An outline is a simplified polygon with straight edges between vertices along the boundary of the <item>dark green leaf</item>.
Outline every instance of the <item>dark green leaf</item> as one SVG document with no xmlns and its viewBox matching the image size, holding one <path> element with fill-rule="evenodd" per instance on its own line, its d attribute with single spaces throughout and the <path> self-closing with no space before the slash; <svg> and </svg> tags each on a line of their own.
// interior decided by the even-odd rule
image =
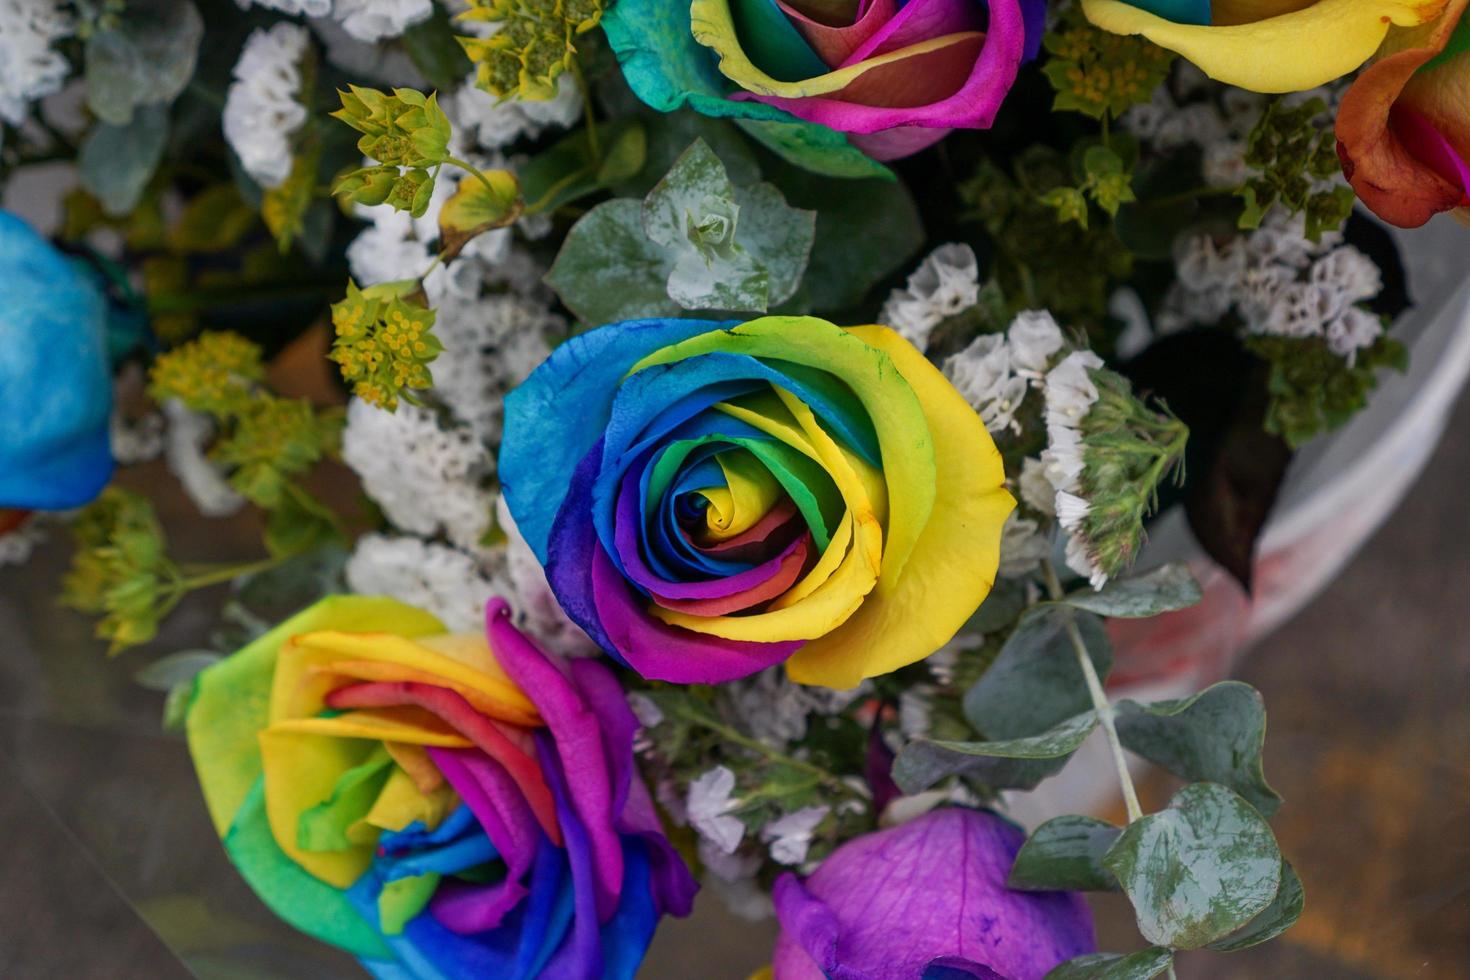
<svg viewBox="0 0 1470 980">
<path fill-rule="evenodd" d="M 1140 932 L 1149 942 L 1178 949 L 1195 949 L 1228 935 L 1248 922 L 1272 904 L 1281 882 L 1281 854 L 1268 824 L 1248 802 L 1227 787 L 1211 783 L 1196 783 L 1180 791 L 1163 811 L 1144 816 L 1127 827 L 1104 859 L 1104 866 L 1114 873 L 1133 904 Z"/>
<path fill-rule="evenodd" d="M 1128 954 L 1099 953 L 1083 955 L 1058 966 L 1046 974 L 1045 980 L 1149 980 L 1162 974 L 1172 964 L 1173 954 L 1169 949 L 1154 946 Z"/>
<path fill-rule="evenodd" d="M 964 628 L 965 632 L 972 631 L 983 634 L 997 631 L 1012 624 L 1026 607 L 1026 586 L 1018 579 L 998 578 L 989 593 Z"/>
<path fill-rule="evenodd" d="M 1207 948 L 1221 952 L 1232 952 L 1248 948 L 1268 941 L 1283 933 L 1293 925 L 1301 915 L 1304 905 L 1304 890 L 1299 877 L 1290 864 L 1283 859 L 1281 883 L 1275 898 L 1269 906 L 1242 929 L 1224 938 L 1208 944 Z"/>
<path fill-rule="evenodd" d="M 909 743 L 897 755 L 891 772 L 895 781 L 907 794 L 919 792 L 948 776 L 964 773 L 989 786 L 997 788 L 1031 789 L 1044 779 L 1060 771 L 1097 724 L 1095 712 L 1088 711 L 1069 719 L 1048 731 L 1029 737 L 1001 741 L 979 742 L 938 741 L 921 739 Z"/>
<path fill-rule="evenodd" d="M 1111 581 L 1100 591 L 1085 589 L 1070 594 L 1063 601 L 1069 605 L 1104 616 L 1131 618 L 1144 618 L 1189 607 L 1201 599 L 1201 590 L 1187 567 L 1180 563 L 1170 563 L 1140 575 Z"/>
<path fill-rule="evenodd" d="M 817 212 L 816 237 L 803 286 L 808 307 L 817 313 L 836 313 L 859 305 L 872 287 L 906 265 L 923 244 L 924 234 L 918 211 L 904 183 L 885 180 L 839 181 L 816 176 L 791 165 L 774 168 L 770 176 L 792 206 Z"/>
<path fill-rule="evenodd" d="M 976 728 L 990 738 L 1008 739 L 1038 734 L 1091 707 L 1092 701 L 1067 629 L 1068 619 L 1075 617 L 1080 634 L 1100 678 L 1105 679 L 1112 666 L 1112 652 L 1100 619 L 1091 613 L 1050 605 L 1036 608 L 1025 615 L 989 669 L 967 693 L 964 700 L 965 715 Z"/>
<path fill-rule="evenodd" d="M 432 17 L 405 30 L 402 39 L 403 46 L 416 67 L 435 89 L 447 91 L 460 84 L 471 70 L 472 66 L 456 36 L 449 14 L 441 5 L 434 5 Z"/>
<path fill-rule="evenodd" d="M 608 187 L 632 178 L 643 168 L 647 154 L 647 140 L 645 130 L 639 122 L 633 120 L 609 129 L 606 135 L 607 145 L 595 178 L 599 186 Z"/>
<path fill-rule="evenodd" d="M 1117 729 L 1123 746 L 1187 780 L 1220 783 L 1239 793 L 1267 818 L 1275 814 L 1282 799 L 1265 781 L 1262 758 L 1267 716 L 1260 693 L 1240 681 L 1226 681 L 1212 686 L 1189 698 L 1142 705 L 1126 700 L 1118 704 Z"/>
<path fill-rule="evenodd" d="M 1018 852 L 1007 882 L 1010 888 L 1037 891 L 1064 890 L 1087 891 L 1115 891 L 1119 887 L 1116 878 L 1102 864 L 1102 859 L 1121 833 L 1121 829 L 1096 818 L 1080 815 L 1069 815 L 1052 819 L 1039 826 Z"/>
<path fill-rule="evenodd" d="M 160 104 L 138 108 L 129 124 L 118 126 L 100 122 L 94 125 L 82 146 L 78 160 L 80 180 L 84 188 L 98 199 L 107 213 L 114 216 L 125 215 L 135 207 L 161 159 L 168 130 L 168 110 Z"/>
</svg>

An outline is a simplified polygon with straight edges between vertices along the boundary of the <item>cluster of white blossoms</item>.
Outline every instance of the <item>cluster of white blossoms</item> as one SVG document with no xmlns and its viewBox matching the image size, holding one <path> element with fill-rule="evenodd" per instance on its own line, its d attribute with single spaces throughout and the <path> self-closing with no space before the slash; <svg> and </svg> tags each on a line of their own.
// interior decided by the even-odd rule
<svg viewBox="0 0 1470 980">
<path fill-rule="evenodd" d="M 446 108 L 459 127 L 473 134 L 478 145 L 486 150 L 498 150 L 522 138 L 535 138 L 548 129 L 566 128 L 575 122 L 583 111 L 583 100 L 571 73 L 564 73 L 559 77 L 557 95 L 548 100 L 531 100 L 515 98 L 498 98 L 479 88 L 472 75 L 455 91 Z"/>
<path fill-rule="evenodd" d="M 1027 310 L 1017 315 L 1004 333 L 981 334 L 965 348 L 945 360 L 942 369 L 944 374 L 982 419 L 989 431 L 998 433 L 1008 428 L 1019 429 L 1014 417 L 1029 390 L 1040 386 L 1052 359 L 1065 345 L 1063 334 L 1051 314 L 1041 310 Z"/>
<path fill-rule="evenodd" d="M 214 423 L 207 415 L 189 408 L 177 399 L 168 399 L 161 407 L 166 423 L 163 450 L 166 464 L 202 515 L 213 518 L 224 517 L 237 513 L 246 503 L 245 498 L 231 487 L 222 468 L 207 456 L 206 450 L 216 435 Z"/>
<path fill-rule="evenodd" d="M 431 411 L 404 402 L 392 413 L 355 398 L 349 404 L 342 448 L 343 460 L 360 476 L 364 489 L 395 527 L 427 538 L 441 534 L 459 548 L 471 552 L 478 550 L 491 526 L 495 495 L 486 485 L 495 470 L 490 451 L 469 426 L 458 423 L 445 424 Z"/>
<path fill-rule="evenodd" d="M 871 682 L 865 680 L 852 689 L 842 690 L 796 684 L 788 679 L 784 667 L 776 666 L 720 686 L 719 706 L 722 714 L 734 723 L 736 727 L 762 742 L 778 748 L 805 738 L 811 715 L 822 717 L 837 714 L 871 689 Z"/>
<path fill-rule="evenodd" d="M 1383 331 L 1380 318 L 1358 305 L 1377 296 L 1382 288 L 1381 272 L 1370 258 L 1352 245 L 1341 244 L 1340 233 L 1325 233 L 1317 244 L 1306 239 L 1302 217 L 1288 218 L 1279 210 L 1273 210 L 1257 231 L 1220 242 L 1207 234 L 1180 239 L 1175 248 L 1176 283 L 1172 286 L 1156 323 L 1163 333 L 1192 324 L 1211 324 L 1234 311 L 1248 333 L 1300 338 L 1320 336 L 1334 353 L 1352 363 L 1358 351 L 1373 345 Z"/>
<path fill-rule="evenodd" d="M 289 176 L 293 163 L 292 139 L 308 117 L 302 94 L 302 63 L 311 45 L 310 33 L 304 28 L 286 21 L 251 33 L 232 72 L 234 79 L 228 91 L 221 121 L 226 139 L 250 177 L 263 187 L 276 188 Z"/>
<path fill-rule="evenodd" d="M 32 102 L 59 91 L 70 72 L 69 62 L 54 46 L 56 42 L 72 35 L 76 28 L 75 19 L 68 9 L 69 5 L 53 0 L 0 0 L 0 118 L 13 125 L 22 123 Z"/>
<path fill-rule="evenodd" d="M 977 257 L 969 245 L 959 243 L 949 243 L 938 247 L 926 257 L 908 279 L 905 288 L 891 291 L 880 315 L 880 321 L 891 327 L 922 352 L 926 350 L 933 330 L 944 320 L 974 306 L 979 296 L 979 273 Z"/>
<path fill-rule="evenodd" d="M 478 632 L 484 629 L 485 605 L 495 591 L 495 585 L 475 558 L 453 547 L 407 535 L 368 534 L 358 539 L 345 568 L 346 583 L 355 592 L 368 595 L 386 595 L 429 612 L 441 620 L 453 632 Z"/>
<path fill-rule="evenodd" d="M 242 9 L 253 5 L 291 15 L 301 15 L 311 18 L 333 17 L 353 39 L 370 43 L 400 36 L 411 27 L 432 17 L 434 7 L 433 0 L 235 0 Z"/>
<path fill-rule="evenodd" d="M 1213 187 L 1237 187 L 1246 178 L 1248 169 L 1244 161 L 1247 137 L 1259 118 L 1266 99 L 1258 94 L 1234 88 L 1217 91 L 1202 72 L 1185 62 L 1181 62 L 1171 83 L 1156 87 L 1150 102 L 1131 107 L 1119 120 L 1123 128 L 1158 151 L 1166 153 L 1189 146 L 1197 147 L 1201 150 L 1203 177 Z"/>
<path fill-rule="evenodd" d="M 1088 372 L 1104 367 L 1101 359 L 1091 351 L 1075 350 L 1047 373 L 1044 383 L 1048 445 L 1041 458 L 1042 470 L 1055 491 L 1053 506 L 1058 524 L 1067 532 L 1066 561 L 1069 568 L 1088 579 L 1094 588 L 1102 588 L 1108 576 L 1095 566 L 1088 553 L 1087 541 L 1080 531 L 1081 523 L 1090 511 L 1090 504 L 1082 494 L 1081 478 L 1085 467 L 1083 438 L 1079 429 L 1082 421 L 1100 396 Z"/>
</svg>

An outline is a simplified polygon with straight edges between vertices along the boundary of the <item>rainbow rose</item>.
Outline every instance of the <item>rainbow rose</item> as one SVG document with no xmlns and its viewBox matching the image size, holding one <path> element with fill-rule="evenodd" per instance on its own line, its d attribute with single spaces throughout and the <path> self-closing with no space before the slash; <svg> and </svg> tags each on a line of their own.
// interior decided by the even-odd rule
<svg viewBox="0 0 1470 980">
<path fill-rule="evenodd" d="M 1024 59 L 1035 55 L 1044 25 L 1045 0 L 692 0 L 617 0 L 602 22 L 631 88 L 648 105 L 665 112 L 687 105 L 710 116 L 731 117 L 772 148 L 813 169 L 836 174 L 862 173 L 862 167 L 842 159 L 840 133 L 874 160 L 890 160 L 917 152 L 957 128 L 989 128 Z M 799 126 L 798 119 L 830 131 Z"/>
<path fill-rule="evenodd" d="M 839 846 L 804 883 L 788 872 L 777 881 L 773 896 L 781 928 L 773 958 L 774 980 L 821 980 L 828 977 L 903 978 L 955 977 L 1039 980 L 1060 963 L 1096 950 L 1091 916 L 1084 898 L 1071 892 L 1021 892 L 1006 887 L 1007 876 L 1025 837 L 1018 828 L 991 812 L 960 808 L 935 810 L 900 826 L 859 837 Z"/>
<path fill-rule="evenodd" d="M 1450 0 L 1436 20 L 1416 28 L 1391 31 L 1373 64 L 1356 79 L 1341 101 L 1335 129 L 1344 172 L 1361 201 L 1387 222 L 1403 227 L 1420 226 L 1436 213 L 1470 206 L 1470 53 L 1470 22 L 1464 19 L 1467 0 Z"/>
<path fill-rule="evenodd" d="M 659 318 L 615 323 L 570 339 L 508 396 L 499 472 L 505 501 L 565 611 L 609 654 L 648 678 L 681 683 L 720 683 L 784 661 L 793 680 L 843 689 L 923 658 L 948 641 L 987 595 L 996 572 L 1001 527 L 1012 506 L 1000 456 L 980 419 L 937 369 L 896 333 L 879 325 L 844 329 L 813 317 L 768 316 L 742 324 Z"/>
<path fill-rule="evenodd" d="M 1353 72 L 1374 54 L 1392 25 L 1413 26 L 1437 17 L 1447 0 L 1083 0 L 1083 11 L 1093 24 L 1112 33 L 1143 35 L 1156 44 L 1180 54 L 1216 80 L 1257 92 L 1280 93 L 1311 89 Z"/>
<path fill-rule="evenodd" d="M 187 717 L 188 738 L 210 814 L 232 860 L 258 895 L 287 923 L 358 956 L 374 975 L 398 977 L 633 977 L 661 913 L 688 914 L 695 885 L 660 829 L 649 795 L 634 769 L 632 742 L 638 726 L 613 675 L 601 664 L 586 658 L 563 663 L 542 653 L 513 627 L 503 600 L 487 606 L 488 635 L 449 635 L 433 616 L 389 599 L 336 596 L 317 603 L 200 674 Z"/>
</svg>

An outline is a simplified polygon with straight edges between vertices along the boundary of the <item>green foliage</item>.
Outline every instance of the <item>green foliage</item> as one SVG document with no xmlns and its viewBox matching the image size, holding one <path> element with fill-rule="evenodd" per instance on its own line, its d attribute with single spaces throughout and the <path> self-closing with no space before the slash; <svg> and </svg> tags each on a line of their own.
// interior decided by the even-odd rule
<svg viewBox="0 0 1470 980">
<path fill-rule="evenodd" d="M 191 0 L 129 0 L 124 13 L 99 18 L 87 32 L 84 58 L 88 108 L 105 124 L 122 128 L 132 123 L 137 109 L 154 106 L 164 110 L 182 92 L 194 74 L 198 54 L 205 28 L 204 20 Z"/>
<path fill-rule="evenodd" d="M 1141 705 L 1127 699 L 1118 704 L 1116 726 L 1122 745 L 1186 780 L 1214 782 L 1234 790 L 1268 818 L 1281 806 L 1281 798 L 1265 781 L 1262 757 L 1265 742 L 1266 714 L 1263 699 L 1252 686 L 1235 680 L 1216 684 L 1188 698 Z"/>
<path fill-rule="evenodd" d="M 350 84 L 348 92 L 338 92 L 343 106 L 330 114 L 362 134 L 357 143 L 360 153 L 385 165 L 413 168 L 436 167 L 447 159 L 451 127 L 447 117 L 437 104 L 437 92 L 426 96 L 414 89 L 396 88 L 391 94 Z"/>
<path fill-rule="evenodd" d="M 981 223 L 996 249 L 992 272 L 1013 313 L 1026 308 L 1046 308 L 1063 321 L 1100 324 L 1106 315 L 1108 298 L 1113 287 L 1127 278 L 1132 268 L 1132 257 L 1107 222 L 1088 222 L 1088 227 L 1059 223 L 1057 209 L 1042 200 L 1057 188 L 1076 190 L 1076 174 L 1064 155 L 1053 149 L 1039 145 L 1026 148 L 1013 159 L 1009 173 L 987 160 L 956 188 L 966 208 L 962 218 Z"/>
<path fill-rule="evenodd" d="M 1376 388 L 1380 369 L 1406 370 L 1408 350 L 1398 341 L 1383 335 L 1370 347 L 1357 351 L 1351 361 L 1333 352 L 1322 337 L 1288 337 L 1252 334 L 1244 339 L 1245 347 L 1271 365 L 1267 385 L 1270 398 L 1265 421 L 1266 431 L 1280 436 L 1293 448 L 1298 448 L 1317 434 L 1340 427 L 1366 406 L 1369 394 Z"/>
<path fill-rule="evenodd" d="M 460 41 L 467 55 L 477 67 L 477 84 L 490 93 L 502 97 L 516 96 L 527 99 L 548 99 L 555 96 L 557 78 L 571 66 L 577 50 L 573 39 L 595 27 L 601 18 L 604 5 L 602 0 L 469 0 L 469 8 L 459 16 L 465 20 L 500 24 L 499 30 L 489 38 L 461 37 Z"/>
<path fill-rule="evenodd" d="M 1148 102 L 1154 90 L 1166 77 L 1174 58 L 1173 54 L 1140 37 L 1108 33 L 1090 25 L 1075 4 L 1058 17 L 1055 28 L 1044 36 L 1043 45 L 1050 56 L 1041 69 L 1057 93 L 1053 105 L 1054 110 L 1073 110 L 1097 119 L 1116 118 L 1133 105 Z"/>
<path fill-rule="evenodd" d="M 135 492 L 111 486 L 79 513 L 70 526 L 76 544 L 71 567 L 62 581 L 61 603 L 84 613 L 101 616 L 94 633 L 109 642 L 109 654 L 148 640 L 156 634 L 158 622 L 170 607 L 171 582 L 178 578 L 177 569 L 167 557 L 164 535 L 149 499 Z"/>
<path fill-rule="evenodd" d="M 426 212 L 433 190 L 437 168 L 450 160 L 448 145 L 452 132 L 450 122 L 437 103 L 437 92 L 426 96 L 414 89 L 396 88 L 391 94 L 350 84 L 348 92 L 339 92 L 342 107 L 329 114 L 362 134 L 356 146 L 363 155 L 378 161 L 379 165 L 350 171 L 336 179 L 331 192 L 343 201 L 368 205 L 386 204 L 419 218 Z"/>
<path fill-rule="evenodd" d="M 229 484 L 246 499 L 267 511 L 266 544 L 275 556 L 301 552 L 339 534 L 336 517 L 302 488 L 297 480 L 339 445 L 342 420 L 340 409 L 315 410 L 306 400 L 281 398 L 262 387 L 264 371 L 259 347 L 232 332 L 211 331 L 160 356 L 151 368 L 149 394 L 158 402 L 174 397 L 190 408 L 210 415 L 218 434 L 209 457 L 229 472 Z"/>
<path fill-rule="evenodd" d="M 1242 229 L 1256 229 L 1273 206 L 1281 206 L 1289 215 L 1305 214 L 1305 235 L 1313 242 L 1319 242 L 1324 231 L 1338 230 L 1349 215 L 1356 197 L 1350 187 L 1323 184 L 1337 177 L 1340 167 L 1336 151 L 1336 142 L 1326 104 L 1318 97 L 1293 106 L 1278 97 L 1269 104 L 1248 138 L 1245 163 L 1254 171 L 1238 192 L 1246 205 L 1238 223 Z"/>
<path fill-rule="evenodd" d="M 1129 825 L 1105 857 L 1104 864 L 1115 875 L 1133 904 L 1141 933 L 1151 943 L 1176 949 L 1195 949 L 1226 936 L 1248 923 L 1274 902 L 1282 880 L 1281 854 L 1267 823 L 1249 803 L 1228 788 L 1213 783 L 1196 783 L 1180 791 L 1165 810 L 1144 816 Z"/>
<path fill-rule="evenodd" d="M 1281 884 L 1271 904 L 1242 928 L 1231 934 L 1208 944 L 1207 948 L 1220 952 L 1233 952 L 1262 944 L 1282 934 L 1295 923 L 1303 911 L 1305 897 L 1302 882 L 1290 863 L 1283 859 L 1281 867 Z"/>
<path fill-rule="evenodd" d="M 228 330 L 207 333 L 160 356 L 151 367 L 149 394 L 156 402 L 176 398 L 193 410 L 217 416 L 239 413 L 248 405 L 255 387 L 263 380 L 264 368 L 260 346 Z"/>
<path fill-rule="evenodd" d="M 432 331 L 436 313 L 416 300 L 417 281 L 412 280 L 375 285 L 361 290 L 349 279 L 346 298 L 332 305 L 332 320 L 336 336 L 329 357 L 338 364 L 343 377 L 358 398 L 389 411 L 395 410 L 406 389 L 432 387 L 432 376 L 428 366 L 444 348 Z"/>
<path fill-rule="evenodd" d="M 762 312 L 793 295 L 805 270 L 815 234 L 815 213 L 789 207 L 778 189 L 764 182 L 740 187 L 731 182 L 723 164 L 702 140 L 696 140 L 640 203 L 630 199 L 616 199 L 597 206 L 570 230 L 547 280 L 568 307 L 587 323 L 603 323 L 635 316 L 672 315 L 686 308 Z"/>
<path fill-rule="evenodd" d="M 1129 380 L 1109 369 L 1094 369 L 1088 373 L 1100 396 L 1078 425 L 1083 439 L 1084 470 L 1080 482 L 1089 510 L 1078 526 L 1092 564 L 1112 579 L 1130 567 L 1144 540 L 1144 518 L 1158 507 L 1158 487 L 1166 478 L 1181 478 L 1188 428 L 1165 408 L 1150 406 L 1134 395 Z"/>
<path fill-rule="evenodd" d="M 1145 618 L 1189 607 L 1198 602 L 1202 595 L 1199 585 L 1185 564 L 1169 563 L 1139 575 L 1112 580 L 1101 590 L 1084 588 L 1066 596 L 1062 601 L 1071 606 L 1103 616 L 1130 618 Z"/>
<path fill-rule="evenodd" d="M 564 137 L 534 157 L 519 169 L 518 175 L 528 210 L 534 213 L 548 213 L 598 191 L 607 190 L 632 178 L 644 170 L 648 151 L 646 127 L 637 119 L 625 119 L 599 127 L 597 140 L 593 139 L 590 130 L 583 128 Z"/>
<path fill-rule="evenodd" d="M 1098 724 L 1097 713 L 1089 710 L 1036 735 L 1005 740 L 968 742 L 918 739 L 905 746 L 894 761 L 892 773 L 894 781 L 907 793 L 919 792 L 950 776 L 964 774 L 989 787 L 1000 789 L 1031 789 L 1044 779 L 1059 772 L 1077 749 Z"/>
<path fill-rule="evenodd" d="M 1163 947 L 1153 946 L 1128 954 L 1095 953 L 1075 958 L 1056 967 L 1047 974 L 1045 980 L 1150 980 L 1163 974 L 1171 967 L 1173 959 L 1172 951 Z"/>
<path fill-rule="evenodd" d="M 163 156 L 169 126 L 167 106 L 151 103 L 130 114 L 130 121 L 123 124 L 100 122 L 94 125 L 85 139 L 78 158 L 78 173 L 82 186 L 99 201 L 107 215 L 115 217 L 128 214 L 139 203 Z"/>
<path fill-rule="evenodd" d="M 1099 677 L 1106 678 L 1112 666 L 1112 651 L 1100 617 L 1058 606 L 1046 605 L 1035 607 L 1023 615 L 991 666 L 964 696 L 964 709 L 973 726 L 990 738 L 1009 739 L 1039 734 L 1093 706 L 1075 651 L 1070 631 L 1075 626 Z"/>
<path fill-rule="evenodd" d="M 511 224 L 521 214 L 523 207 L 518 183 L 514 175 L 504 169 L 468 175 L 461 180 L 454 195 L 444 202 L 439 214 L 440 243 L 444 261 L 453 258 L 472 239 L 483 232 Z"/>
<path fill-rule="evenodd" d="M 1116 879 L 1102 864 L 1102 859 L 1120 836 L 1121 829 L 1094 817 L 1078 815 L 1069 815 L 1051 819 L 1034 830 L 1017 855 L 1007 881 L 1008 887 L 1024 890 L 1049 891 L 1057 890 L 1114 891 L 1120 888 Z"/>
</svg>

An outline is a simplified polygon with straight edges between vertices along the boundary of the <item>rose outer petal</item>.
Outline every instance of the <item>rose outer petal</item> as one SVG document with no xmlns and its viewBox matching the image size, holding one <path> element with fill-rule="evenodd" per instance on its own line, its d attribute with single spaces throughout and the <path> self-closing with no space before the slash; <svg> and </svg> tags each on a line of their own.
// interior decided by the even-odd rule
<svg viewBox="0 0 1470 980">
<path fill-rule="evenodd" d="M 918 977 L 933 960 L 951 958 L 987 967 L 1010 980 L 1039 980 L 1056 964 L 1096 949 L 1089 911 L 1080 894 L 1012 891 L 1004 882 L 1025 835 L 1005 820 L 990 812 L 954 807 L 934 811 L 898 827 L 865 835 L 839 846 L 804 884 L 789 874 L 778 881 L 773 896 L 782 930 L 774 955 L 775 974 L 783 980 L 818 980 L 823 976 Z"/>
<path fill-rule="evenodd" d="M 744 55 L 731 23 L 727 0 L 693 0 L 691 16 L 695 38 L 719 54 L 721 71 L 744 90 L 731 96 L 735 99 L 752 99 L 779 107 L 801 118 L 844 132 L 866 135 L 898 127 L 921 127 L 937 129 L 988 127 L 1014 80 L 1025 51 L 1026 31 L 1018 0 L 995 0 L 990 5 L 990 22 L 977 56 L 969 59 L 958 77 L 938 76 L 946 86 L 958 81 L 947 96 L 918 106 L 896 106 L 892 100 L 908 101 L 919 96 L 894 80 L 904 78 L 907 85 L 928 84 L 925 70 L 900 64 L 914 58 L 939 58 L 949 72 L 962 60 L 956 48 L 976 45 L 964 34 L 924 41 L 799 83 L 783 83 L 763 73 Z M 887 83 L 861 93 L 869 99 L 880 98 L 886 105 L 856 104 L 850 90 L 864 75 L 883 68 Z"/>
<path fill-rule="evenodd" d="M 1444 49 L 1466 7 L 1468 0 L 1450 0 L 1441 18 L 1432 25 L 1389 38 L 1393 50 L 1365 70 L 1343 96 L 1336 122 L 1337 147 L 1345 175 L 1362 202 L 1386 221 L 1401 227 L 1418 227 L 1435 214 L 1456 207 L 1465 199 L 1465 189 L 1449 180 L 1415 152 L 1404 136 L 1423 148 L 1429 140 L 1415 119 L 1400 112 L 1398 121 L 1407 124 L 1403 132 L 1395 125 L 1394 106 L 1418 70 Z M 1424 84 L 1432 84 L 1436 73 L 1460 71 L 1459 58 L 1454 63 L 1433 69 L 1425 74 Z"/>
<path fill-rule="evenodd" d="M 1446 0 L 1317 0 L 1309 5 L 1252 22 L 1214 26 L 1172 22 L 1124 0 L 1083 0 L 1083 11 L 1096 27 L 1118 34 L 1141 34 L 1156 44 L 1180 54 L 1214 79 L 1256 92 L 1277 93 L 1309 90 L 1354 71 L 1373 55 L 1392 25 L 1410 26 L 1426 22 L 1438 14 Z M 1267 4 L 1268 10 L 1300 5 L 1276 0 Z"/>
</svg>

